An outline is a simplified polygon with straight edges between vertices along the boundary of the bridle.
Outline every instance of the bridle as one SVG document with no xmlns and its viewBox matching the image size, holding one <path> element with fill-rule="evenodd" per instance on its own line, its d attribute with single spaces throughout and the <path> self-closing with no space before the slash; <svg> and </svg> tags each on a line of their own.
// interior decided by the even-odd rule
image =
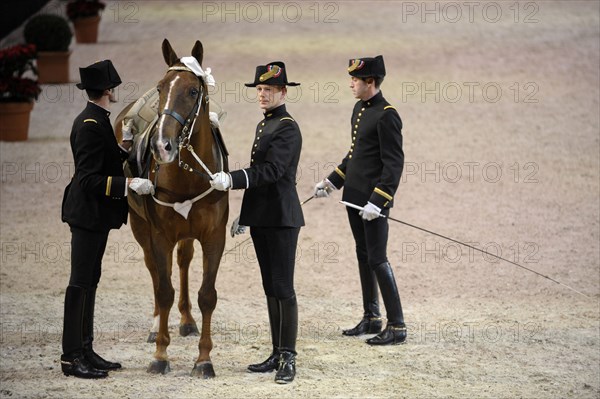
<svg viewBox="0 0 600 399">
<path fill-rule="evenodd" d="M 199 94 L 193 108 L 185 119 L 178 113 L 171 109 L 165 108 L 161 113 L 159 110 L 159 118 L 163 115 L 167 115 L 172 117 L 183 127 L 177 138 L 177 143 L 179 148 L 178 155 L 178 166 L 184 170 L 212 179 L 213 174 L 195 152 L 193 147 L 190 143 L 196 122 L 203 103 L 208 104 L 209 100 L 208 96 L 205 96 L 203 82 L 197 74 L 191 69 L 186 66 L 172 66 L 167 71 L 182 71 L 192 73 L 197 77 L 200 84 Z M 171 203 L 160 200 L 153 194 L 152 199 L 159 205 L 170 207 L 186 219 L 193 204 L 197 201 L 203 198 L 212 192 L 215 189 L 211 186 L 206 190 L 193 198 L 180 202 Z M 188 164 L 181 160 L 181 153 L 183 149 L 186 149 L 200 165 L 204 171 L 194 169 Z M 158 178 L 159 164 L 155 162 L 155 186 L 158 187 L 157 182 Z M 218 163 L 223 167 L 224 163 L 222 161 Z"/>
<path fill-rule="evenodd" d="M 178 155 L 178 166 L 187 171 L 211 178 L 212 174 L 205 164 L 195 152 L 192 145 L 190 143 L 196 121 L 202 106 L 203 98 L 207 105 L 210 98 L 204 95 L 204 86 L 201 78 L 194 73 L 191 69 L 185 66 L 173 66 L 166 71 L 182 71 L 191 73 L 198 78 L 199 83 L 199 94 L 193 107 L 186 118 L 182 117 L 179 113 L 171 109 L 166 108 L 159 113 L 159 118 L 163 115 L 167 115 L 172 117 L 182 126 L 182 130 L 177 136 L 177 143 L 179 148 Z M 184 148 L 188 150 L 191 154 L 206 172 L 199 171 L 193 168 L 188 164 L 181 160 L 181 153 Z M 158 170 L 158 163 L 156 166 Z"/>
</svg>

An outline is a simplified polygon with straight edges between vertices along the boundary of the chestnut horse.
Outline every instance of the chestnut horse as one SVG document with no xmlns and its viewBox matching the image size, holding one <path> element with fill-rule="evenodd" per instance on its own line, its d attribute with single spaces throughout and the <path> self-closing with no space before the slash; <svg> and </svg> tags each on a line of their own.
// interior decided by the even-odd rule
<svg viewBox="0 0 600 399">
<path fill-rule="evenodd" d="M 209 173 L 228 169 L 226 155 L 221 153 L 210 125 L 206 79 L 181 62 L 166 39 L 162 43 L 163 56 L 169 68 L 157 86 L 159 93 L 158 120 L 150 134 L 150 146 L 152 153 L 149 176 L 155 185 L 155 195 L 140 197 L 129 191 L 130 223 L 133 234 L 143 249 L 145 263 L 152 277 L 155 304 L 153 333 L 156 337 L 156 352 L 147 372 L 164 374 L 170 370 L 167 348 L 170 342 L 168 327 L 169 314 L 174 301 L 174 289 L 171 281 L 173 250 L 177 244 L 177 261 L 180 271 L 180 297 L 178 305 L 181 314 L 180 335 L 197 335 L 198 330 L 191 312 L 191 305 L 188 292 L 188 270 L 194 251 L 194 238 L 200 242 L 203 254 L 203 279 L 198 295 L 198 302 L 202 315 L 202 325 L 199 346 L 199 354 L 191 374 L 209 379 L 215 376 L 210 357 L 212 347 L 211 330 L 211 319 L 217 300 L 215 282 L 226 239 L 225 234 L 228 215 L 228 192 L 212 191 L 209 181 Z M 121 121 L 133 104 L 129 104 L 117 117 L 115 129 L 117 140 L 122 141 Z M 200 67 L 203 59 L 203 48 L 200 41 L 196 41 L 192 54 Z M 192 207 L 186 217 L 174 210 L 181 204 Z"/>
</svg>

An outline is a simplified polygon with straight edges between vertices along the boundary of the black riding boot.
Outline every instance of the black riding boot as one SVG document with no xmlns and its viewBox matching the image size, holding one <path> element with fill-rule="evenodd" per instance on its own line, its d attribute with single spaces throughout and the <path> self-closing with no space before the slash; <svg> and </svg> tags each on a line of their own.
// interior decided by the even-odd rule
<svg viewBox="0 0 600 399">
<path fill-rule="evenodd" d="M 374 269 L 381 291 L 386 310 L 388 322 L 386 327 L 381 333 L 374 337 L 367 340 L 366 342 L 371 345 L 389 345 L 400 344 L 406 340 L 407 333 L 405 324 L 399 295 L 396 283 L 391 266 L 388 262 L 374 266 Z"/>
<path fill-rule="evenodd" d="M 93 344 L 95 300 L 96 294 L 96 288 L 87 289 L 87 293 L 85 301 L 83 325 L 83 343 L 84 355 L 87 361 L 97 369 L 106 371 L 120 369 L 122 365 L 119 363 L 111 362 L 104 359 L 96 353 L 94 352 L 92 344 Z"/>
<path fill-rule="evenodd" d="M 368 264 L 359 262 L 359 272 L 361 284 L 363 304 L 364 313 L 363 318 L 354 328 L 343 330 L 342 334 L 348 336 L 353 336 L 380 332 L 382 327 L 382 322 L 379 309 L 377 280 L 374 272 Z"/>
<path fill-rule="evenodd" d="M 281 321 L 280 342 L 280 354 L 278 367 L 275 379 L 275 383 L 286 384 L 294 380 L 296 372 L 296 345 L 298 325 L 298 312 L 296 295 L 284 300 L 279 300 Z"/>
<path fill-rule="evenodd" d="M 267 303 L 273 348 L 272 352 L 268 358 L 261 363 L 249 365 L 247 369 L 251 372 L 269 372 L 277 369 L 280 355 L 279 352 L 280 328 L 280 316 L 278 300 L 276 298 L 267 296 Z"/>
<path fill-rule="evenodd" d="M 61 357 L 61 368 L 63 373 L 68 376 L 72 375 L 76 377 L 93 379 L 104 378 L 109 374 L 105 371 L 96 369 L 84 356 L 83 341 L 83 324 L 86 295 L 86 291 L 83 287 L 69 285 L 66 290 L 64 308 L 64 322 L 62 342 L 63 354 Z"/>
</svg>

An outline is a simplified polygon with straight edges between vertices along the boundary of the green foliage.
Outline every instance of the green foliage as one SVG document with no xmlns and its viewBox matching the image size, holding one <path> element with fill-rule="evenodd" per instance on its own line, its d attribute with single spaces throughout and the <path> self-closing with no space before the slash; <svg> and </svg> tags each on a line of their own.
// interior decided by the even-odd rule
<svg viewBox="0 0 600 399">
<path fill-rule="evenodd" d="M 30 19 L 26 24 L 24 30 L 25 41 L 35 45 L 38 51 L 68 51 L 69 46 L 73 35 L 66 19 L 58 15 L 46 14 L 39 14 Z"/>
</svg>

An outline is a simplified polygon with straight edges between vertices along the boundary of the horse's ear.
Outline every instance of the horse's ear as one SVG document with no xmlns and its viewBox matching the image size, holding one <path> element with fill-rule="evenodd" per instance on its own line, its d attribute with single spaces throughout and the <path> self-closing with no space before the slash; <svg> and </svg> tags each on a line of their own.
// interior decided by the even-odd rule
<svg viewBox="0 0 600 399">
<path fill-rule="evenodd" d="M 191 55 L 197 60 L 200 65 L 202 65 L 203 57 L 203 46 L 201 42 L 197 40 L 192 50 Z"/>
<path fill-rule="evenodd" d="M 171 66 L 177 62 L 178 58 L 176 54 L 172 48 L 168 40 L 165 38 L 163 41 L 162 46 L 162 50 L 164 59 L 167 64 L 167 65 Z"/>
</svg>

